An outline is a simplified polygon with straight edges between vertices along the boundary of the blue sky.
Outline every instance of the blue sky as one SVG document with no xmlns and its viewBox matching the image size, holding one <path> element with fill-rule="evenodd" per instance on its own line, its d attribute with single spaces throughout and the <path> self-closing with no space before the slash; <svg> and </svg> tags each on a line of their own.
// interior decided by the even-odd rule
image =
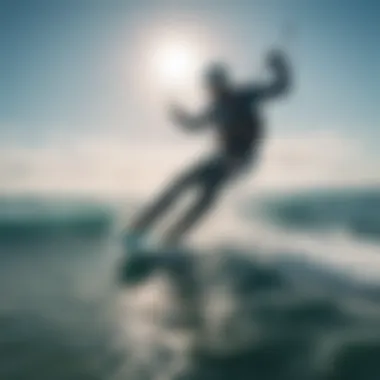
<svg viewBox="0 0 380 380">
<path fill-rule="evenodd" d="M 130 88 L 129 80 L 135 73 L 131 63 L 138 66 L 136 46 L 152 25 L 163 25 L 171 20 L 189 20 L 188 24 L 207 28 L 212 36 L 214 45 L 223 45 L 226 59 L 244 68 L 248 77 L 260 63 L 261 55 L 272 42 L 283 24 L 291 22 L 297 32 L 291 46 L 296 77 L 296 91 L 286 104 L 273 107 L 273 127 L 283 131 L 312 128 L 336 128 L 348 133 L 361 134 L 368 137 L 376 135 L 380 116 L 376 105 L 380 95 L 380 81 L 378 71 L 380 60 L 379 38 L 380 34 L 380 5 L 376 0 L 354 1 L 210 1 L 80 1 L 14 1 L 1 1 L 2 17 L 1 27 L 2 73 L 0 121 L 2 135 L 10 134 L 21 139 L 26 136 L 45 137 L 57 131 L 70 134 L 78 132 L 91 133 L 113 125 L 119 131 L 135 130 L 141 111 L 156 112 L 156 108 L 146 110 L 145 100 L 135 96 L 139 89 Z M 162 104 L 162 100 L 157 92 L 157 104 Z"/>
<path fill-rule="evenodd" d="M 377 106 L 380 95 L 380 45 L 380 3 L 375 0 L 265 0 L 257 1 L 233 0 L 149 0 L 92 0 L 1 0 L 0 5 L 0 66 L 1 70 L 0 103 L 0 135 L 4 146 L 38 146 L 59 140 L 90 139 L 97 136 L 104 136 L 128 143 L 137 138 L 156 140 L 181 134 L 166 120 L 165 107 L 171 99 L 165 89 L 156 86 L 153 71 L 144 71 L 151 60 L 149 47 L 152 42 L 160 49 L 160 31 L 171 25 L 174 39 L 178 28 L 186 31 L 196 44 L 203 45 L 208 54 L 199 57 L 199 66 L 206 64 L 209 59 L 225 59 L 240 78 L 254 79 L 261 76 L 264 54 L 278 39 L 284 25 L 291 25 L 295 35 L 288 46 L 295 73 L 295 90 L 288 100 L 270 105 L 265 109 L 271 136 L 297 135 L 315 131 L 328 132 L 363 141 L 367 148 L 375 151 L 379 136 L 380 114 Z M 197 83 L 199 72 L 192 72 L 189 81 Z M 179 99 L 185 102 L 189 100 L 184 92 Z"/>
</svg>

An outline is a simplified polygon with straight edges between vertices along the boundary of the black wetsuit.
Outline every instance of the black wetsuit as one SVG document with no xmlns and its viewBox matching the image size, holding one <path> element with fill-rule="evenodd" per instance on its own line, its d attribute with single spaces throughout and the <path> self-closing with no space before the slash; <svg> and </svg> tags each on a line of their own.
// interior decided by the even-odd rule
<svg viewBox="0 0 380 380">
<path fill-rule="evenodd" d="M 233 157 L 243 157 L 250 154 L 250 152 L 254 147 L 263 138 L 263 126 L 256 102 L 254 91 L 240 89 L 234 90 L 227 94 L 216 103 L 210 113 L 210 122 L 215 124 L 215 129 L 220 141 L 220 149 L 223 154 Z"/>
<path fill-rule="evenodd" d="M 257 152 L 263 136 L 263 126 L 259 115 L 252 105 L 252 98 L 248 93 L 236 91 L 227 95 L 217 104 L 209 114 L 209 123 L 214 124 L 214 129 L 218 143 L 218 151 L 207 159 L 197 163 L 178 178 L 171 185 L 152 206 L 147 209 L 134 224 L 134 229 L 141 232 L 152 225 L 159 217 L 177 198 L 182 192 L 190 187 L 195 186 L 201 190 L 199 197 L 193 207 L 186 213 L 182 219 L 176 222 L 174 228 L 170 230 L 166 238 L 169 241 L 174 243 L 209 209 L 226 183 L 236 175 L 251 161 L 253 154 Z"/>
<path fill-rule="evenodd" d="M 264 136 L 263 125 L 259 111 L 260 102 L 283 92 L 287 88 L 288 80 L 288 71 L 285 62 L 279 62 L 275 68 L 277 75 L 276 81 L 270 86 L 260 87 L 253 86 L 245 89 L 229 89 L 224 95 L 220 96 L 201 119 L 203 124 L 212 124 L 218 141 L 218 152 L 205 160 L 197 163 L 191 168 L 176 179 L 150 207 L 133 223 L 132 230 L 138 233 L 144 232 L 151 227 L 182 193 L 190 187 L 197 187 L 201 191 L 195 203 L 183 217 L 175 223 L 173 228 L 169 230 L 165 240 L 175 243 L 210 209 L 220 192 L 228 181 L 241 171 L 251 160 L 255 159 Z"/>
</svg>

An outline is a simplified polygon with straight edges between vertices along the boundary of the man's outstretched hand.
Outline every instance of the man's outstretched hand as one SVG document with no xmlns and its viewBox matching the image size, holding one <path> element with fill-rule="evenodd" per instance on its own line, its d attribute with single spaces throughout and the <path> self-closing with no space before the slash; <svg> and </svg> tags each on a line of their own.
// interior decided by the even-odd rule
<svg viewBox="0 0 380 380">
<path fill-rule="evenodd" d="M 173 122 L 177 124 L 181 124 L 181 126 L 186 119 L 186 114 L 184 110 L 177 104 L 176 103 L 172 103 L 169 107 L 169 115 Z"/>
<path fill-rule="evenodd" d="M 188 130 L 193 129 L 196 122 L 184 109 L 174 102 L 169 108 L 169 113 L 171 120 L 172 118 L 173 123 Z"/>
<path fill-rule="evenodd" d="M 209 114 L 208 112 L 198 115 L 191 115 L 181 107 L 174 103 L 170 106 L 169 111 L 170 116 L 174 123 L 179 125 L 186 129 L 186 130 L 191 131 L 198 130 L 209 122 Z"/>
</svg>

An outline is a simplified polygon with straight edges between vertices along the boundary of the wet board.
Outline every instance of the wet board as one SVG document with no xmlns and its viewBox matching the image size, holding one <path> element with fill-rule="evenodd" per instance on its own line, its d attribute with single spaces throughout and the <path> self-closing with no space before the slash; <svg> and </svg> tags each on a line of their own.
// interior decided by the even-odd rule
<svg viewBox="0 0 380 380">
<path fill-rule="evenodd" d="M 123 243 L 124 256 L 119 268 L 119 279 L 122 284 L 130 285 L 142 282 L 159 269 L 172 272 L 179 274 L 187 269 L 191 264 L 191 256 L 185 248 L 178 246 L 167 247 L 142 239 L 131 239 L 130 236 L 126 236 Z"/>
</svg>

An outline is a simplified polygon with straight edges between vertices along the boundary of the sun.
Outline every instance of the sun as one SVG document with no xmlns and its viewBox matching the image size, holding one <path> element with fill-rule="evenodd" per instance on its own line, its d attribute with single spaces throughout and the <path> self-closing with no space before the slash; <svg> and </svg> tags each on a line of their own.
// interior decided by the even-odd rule
<svg viewBox="0 0 380 380">
<path fill-rule="evenodd" d="M 200 60 L 200 54 L 195 44 L 189 40 L 172 37 L 168 39 L 160 41 L 156 41 L 152 62 L 155 74 L 160 83 L 166 87 L 174 87 L 183 86 L 189 83 L 193 77 Z"/>
<path fill-rule="evenodd" d="M 164 46 L 160 52 L 157 58 L 157 63 L 159 74 L 165 79 L 172 81 L 177 81 L 186 76 L 191 71 L 192 61 L 194 58 L 191 51 L 188 46 L 186 46 L 179 44 L 173 43 L 170 45 Z"/>
</svg>

